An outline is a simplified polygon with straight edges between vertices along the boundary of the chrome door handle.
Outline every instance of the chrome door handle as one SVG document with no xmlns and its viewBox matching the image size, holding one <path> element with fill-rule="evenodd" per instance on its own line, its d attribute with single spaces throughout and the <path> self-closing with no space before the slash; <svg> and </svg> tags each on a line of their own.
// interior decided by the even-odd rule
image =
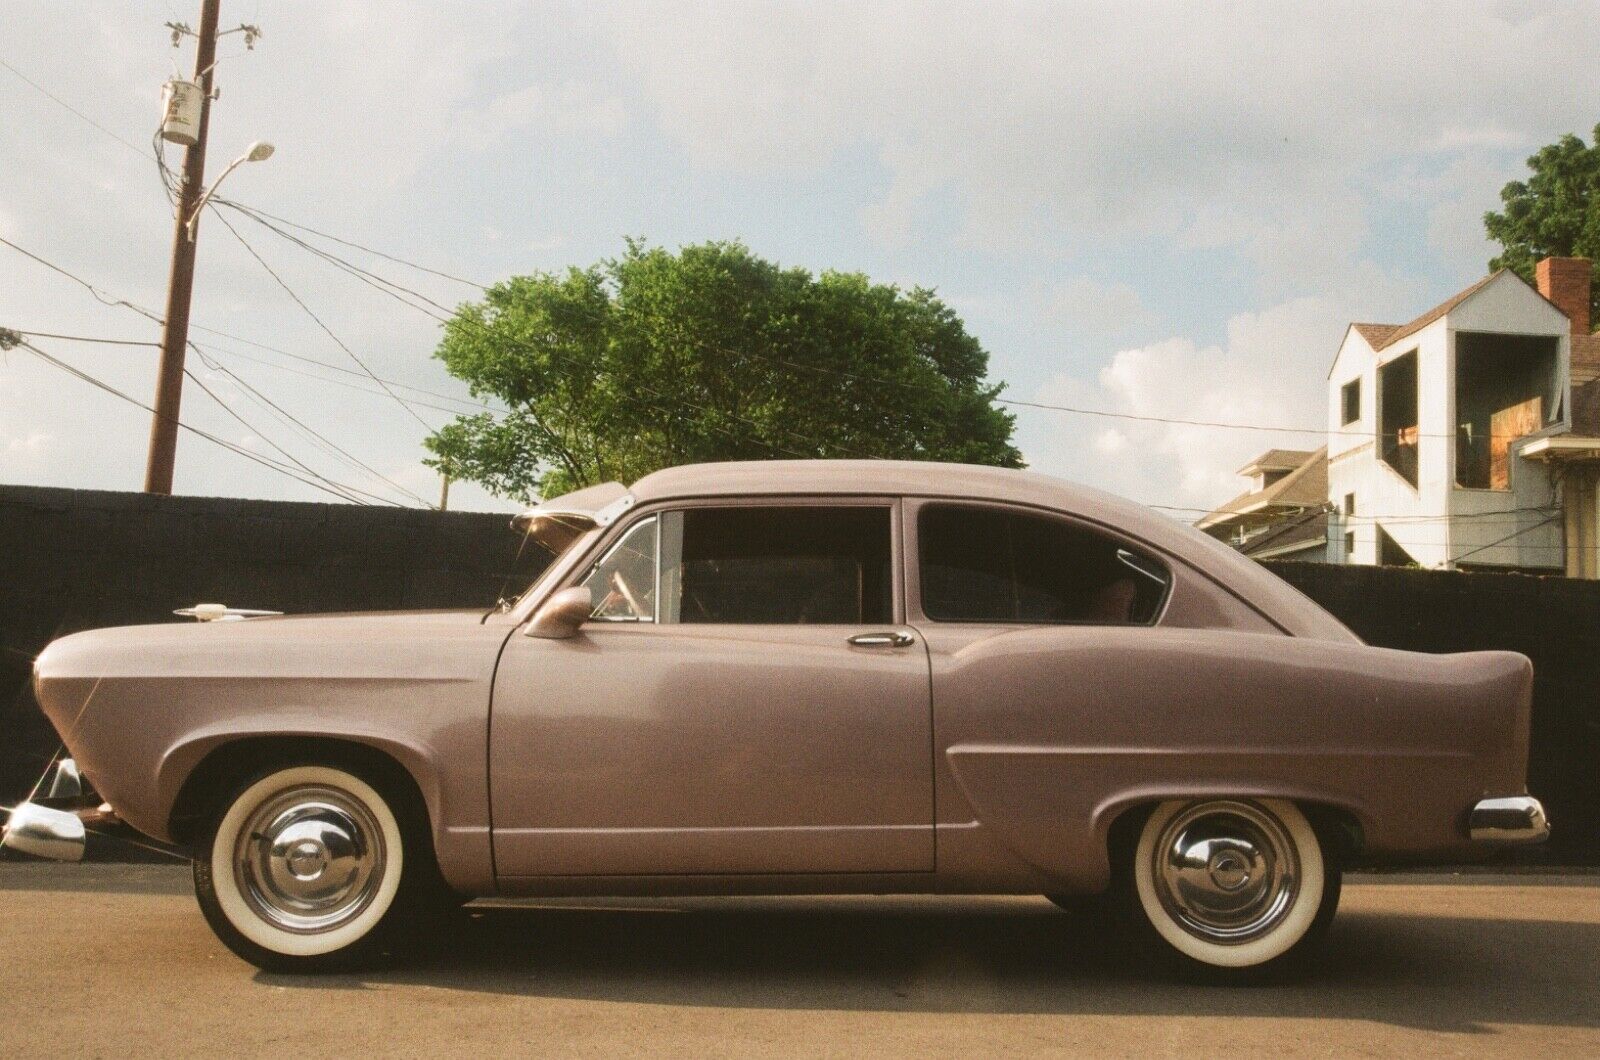
<svg viewBox="0 0 1600 1060">
<path fill-rule="evenodd" d="M 914 642 L 914 637 L 909 633 L 902 631 L 890 631 L 878 633 L 864 633 L 850 637 L 848 641 L 851 645 L 867 647 L 906 647 Z"/>
</svg>

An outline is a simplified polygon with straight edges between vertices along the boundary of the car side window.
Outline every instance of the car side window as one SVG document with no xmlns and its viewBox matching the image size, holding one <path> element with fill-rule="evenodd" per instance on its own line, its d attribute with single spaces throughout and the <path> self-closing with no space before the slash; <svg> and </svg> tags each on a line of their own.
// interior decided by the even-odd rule
<svg viewBox="0 0 1600 1060">
<path fill-rule="evenodd" d="M 996 508 L 938 504 L 922 508 L 918 521 L 922 609 L 931 620 L 957 622 L 1070 623 L 1109 625 L 1149 624 L 1156 618 L 1171 576 L 1162 564 L 1100 533 L 1062 519 Z"/>
<path fill-rule="evenodd" d="M 695 508 L 661 514 L 661 622 L 763 624 L 886 624 L 892 621 L 891 524 L 889 507 L 780 505 L 772 506 Z"/>
<path fill-rule="evenodd" d="M 580 584 L 589 588 L 595 605 L 591 616 L 593 620 L 619 622 L 655 622 L 657 618 L 658 582 L 659 519 L 652 515 L 631 527 L 594 565 Z"/>
</svg>

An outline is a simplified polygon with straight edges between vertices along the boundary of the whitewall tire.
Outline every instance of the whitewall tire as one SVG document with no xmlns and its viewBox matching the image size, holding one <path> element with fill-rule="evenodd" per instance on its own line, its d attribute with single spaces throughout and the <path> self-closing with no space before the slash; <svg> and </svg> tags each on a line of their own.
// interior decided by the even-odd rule
<svg viewBox="0 0 1600 1060">
<path fill-rule="evenodd" d="M 1242 974 L 1285 965 L 1323 932 L 1336 907 L 1340 885 L 1338 865 L 1330 862 L 1313 826 L 1294 804 L 1283 800 L 1243 798 L 1164 802 L 1144 822 L 1132 860 L 1130 905 L 1146 926 L 1175 955 L 1205 969 Z"/>
<path fill-rule="evenodd" d="M 345 769 L 320 765 L 300 765 L 272 770 L 245 784 L 232 798 L 194 860 L 196 892 L 206 918 L 231 950 L 260 967 L 288 971 L 313 971 L 347 966 L 374 952 L 397 910 L 407 869 L 406 832 L 390 799 L 367 781 Z"/>
</svg>

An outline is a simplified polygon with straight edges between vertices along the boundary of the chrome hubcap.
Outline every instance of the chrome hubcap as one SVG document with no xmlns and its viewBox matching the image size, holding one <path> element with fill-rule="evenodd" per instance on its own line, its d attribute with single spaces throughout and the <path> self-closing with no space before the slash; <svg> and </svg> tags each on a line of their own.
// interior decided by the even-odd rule
<svg viewBox="0 0 1600 1060">
<path fill-rule="evenodd" d="M 1268 934 L 1285 918 L 1297 897 L 1301 870 L 1292 839 L 1277 818 L 1255 803 L 1229 800 L 1193 804 L 1174 816 L 1164 827 L 1153 851 L 1152 877 L 1163 908 L 1188 932 L 1209 942 L 1235 945 L 1249 942 Z"/>
<path fill-rule="evenodd" d="M 242 894 L 255 913 L 279 928 L 296 933 L 315 933 L 331 930 L 353 919 L 366 909 L 382 882 L 386 861 L 383 834 L 375 818 L 360 801 L 339 790 L 317 785 L 286 790 L 265 801 L 250 817 L 238 836 L 233 863 Z"/>
</svg>

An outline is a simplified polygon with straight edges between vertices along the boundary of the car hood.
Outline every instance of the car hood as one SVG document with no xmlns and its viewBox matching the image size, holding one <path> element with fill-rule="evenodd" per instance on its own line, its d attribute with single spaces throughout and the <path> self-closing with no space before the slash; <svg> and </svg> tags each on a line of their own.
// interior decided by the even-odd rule
<svg viewBox="0 0 1600 1060">
<path fill-rule="evenodd" d="M 233 674 L 256 669 L 295 671 L 297 660 L 391 656 L 397 646 L 457 639 L 471 627 L 483 627 L 484 609 L 430 611 L 331 613 L 253 618 L 239 621 L 168 623 L 104 628 L 73 634 L 54 641 L 35 659 L 35 680 L 63 677 L 108 678 L 127 676 Z"/>
</svg>

